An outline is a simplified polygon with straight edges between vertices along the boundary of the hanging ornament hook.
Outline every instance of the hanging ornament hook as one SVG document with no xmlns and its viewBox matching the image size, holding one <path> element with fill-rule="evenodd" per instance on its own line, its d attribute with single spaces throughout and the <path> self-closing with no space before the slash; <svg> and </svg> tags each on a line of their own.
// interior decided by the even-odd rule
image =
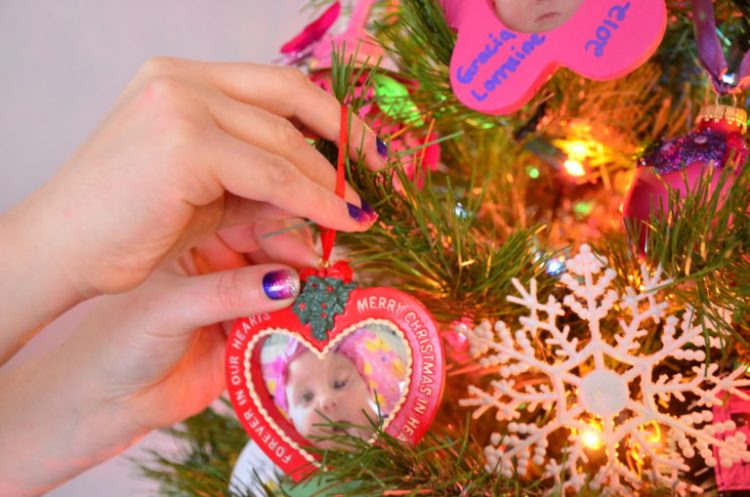
<svg viewBox="0 0 750 497">
<path fill-rule="evenodd" d="M 347 105 L 341 103 L 340 116 L 339 149 L 337 161 L 337 173 L 335 193 L 341 198 L 344 199 L 345 189 L 346 159 L 348 152 L 348 147 L 349 109 Z M 322 242 L 322 256 L 319 269 L 324 270 L 328 267 L 337 232 L 333 229 L 325 228 L 321 236 Z"/>
<path fill-rule="evenodd" d="M 714 89 L 720 96 L 740 93 L 750 87 L 750 51 L 745 53 L 736 73 L 728 73 L 728 64 L 717 33 L 714 10 L 712 0 L 693 0 L 693 19 L 695 30 L 697 48 L 701 62 L 710 75 Z"/>
</svg>

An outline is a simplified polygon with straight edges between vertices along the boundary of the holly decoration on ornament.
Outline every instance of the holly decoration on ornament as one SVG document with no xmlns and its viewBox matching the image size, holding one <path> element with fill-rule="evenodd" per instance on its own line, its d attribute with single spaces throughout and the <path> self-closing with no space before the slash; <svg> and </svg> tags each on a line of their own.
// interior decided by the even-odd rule
<svg viewBox="0 0 750 497">
<path fill-rule="evenodd" d="M 307 279 L 298 298 L 293 306 L 293 310 L 302 324 L 310 324 L 314 338 L 322 341 L 328 339 L 328 334 L 334 327 L 334 321 L 336 316 L 344 312 L 348 301 L 350 292 L 358 285 L 354 283 L 348 283 L 340 278 L 310 275 Z"/>
</svg>

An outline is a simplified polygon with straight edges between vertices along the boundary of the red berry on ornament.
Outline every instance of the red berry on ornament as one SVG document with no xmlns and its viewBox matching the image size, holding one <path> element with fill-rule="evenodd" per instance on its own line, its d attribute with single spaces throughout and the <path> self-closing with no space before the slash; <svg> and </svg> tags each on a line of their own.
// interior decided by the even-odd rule
<svg viewBox="0 0 750 497">
<path fill-rule="evenodd" d="M 645 222 L 654 214 L 665 213 L 668 207 L 669 189 L 677 190 L 682 198 L 700 184 L 701 177 L 711 168 L 715 169 L 710 184 L 710 194 L 714 191 L 720 179 L 722 170 L 727 167 L 734 168 L 735 173 L 739 172 L 748 157 L 748 146 L 744 137 L 747 127 L 747 113 L 742 109 L 721 105 L 703 107 L 696 121 L 696 127 L 686 135 L 660 144 L 640 158 L 636 174 L 623 203 L 623 216 L 628 220 Z M 735 174 L 730 174 L 723 187 L 726 191 L 734 184 Z M 645 241 L 645 236 L 641 236 L 641 246 Z M 686 183 L 683 173 L 688 178 Z"/>
</svg>

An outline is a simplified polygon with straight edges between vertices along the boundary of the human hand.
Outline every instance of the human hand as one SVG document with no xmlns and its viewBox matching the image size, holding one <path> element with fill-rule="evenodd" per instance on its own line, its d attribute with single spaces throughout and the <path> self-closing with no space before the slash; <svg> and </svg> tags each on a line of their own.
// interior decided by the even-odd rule
<svg viewBox="0 0 750 497">
<path fill-rule="evenodd" d="M 290 304 L 299 288 L 298 276 L 293 269 L 278 264 L 249 266 L 218 238 L 169 265 L 162 265 L 143 283 L 132 291 L 102 298 L 95 309 L 60 348 L 0 376 L 0 422 L 4 428 L 0 433 L 0 495 L 36 495 L 123 450 L 150 430 L 179 421 L 202 410 L 224 390 L 224 354 L 227 324 L 221 321 L 272 311 Z"/>
<path fill-rule="evenodd" d="M 346 196 L 353 208 L 334 195 L 335 172 L 330 163 L 311 146 L 292 122 L 298 123 L 322 137 L 335 141 L 338 137 L 339 103 L 295 69 L 245 64 L 222 64 L 160 58 L 148 62 L 132 81 L 100 127 L 49 183 L 33 196 L 27 208 L 43 210 L 34 226 L 32 239 L 39 239 L 39 232 L 46 233 L 47 251 L 63 266 L 78 289 L 86 295 L 121 292 L 135 287 L 167 256 L 177 254 L 217 228 L 264 218 L 294 215 L 310 219 L 321 225 L 345 231 L 365 230 L 373 218 L 359 212 L 360 201 L 350 188 Z M 353 116 L 351 144 L 363 143 L 368 166 L 375 168 L 386 164 L 376 151 L 375 139 L 359 119 Z"/>
<path fill-rule="evenodd" d="M 7 327 L 26 330 L 40 325 L 76 303 L 95 294 L 125 292 L 141 283 L 159 263 L 173 258 L 217 230 L 239 224 L 297 216 L 311 220 L 320 225 L 345 231 L 366 230 L 376 217 L 348 186 L 345 201 L 334 195 L 335 171 L 331 164 L 307 142 L 301 129 L 336 142 L 339 134 L 339 103 L 294 69 L 239 63 L 208 63 L 158 57 L 145 65 L 125 90 L 105 120 L 55 177 L 0 221 L 8 265 L 15 270 L 16 280 L 6 274 L 6 284 L 18 288 L 17 302 L 8 301 L 8 308 L 25 309 L 34 301 L 33 319 L 19 313 Z M 375 138 L 354 115 L 351 124 L 352 156 L 361 142 L 368 167 L 377 168 L 385 165 Z M 51 281 L 62 282 L 46 290 Z"/>
</svg>

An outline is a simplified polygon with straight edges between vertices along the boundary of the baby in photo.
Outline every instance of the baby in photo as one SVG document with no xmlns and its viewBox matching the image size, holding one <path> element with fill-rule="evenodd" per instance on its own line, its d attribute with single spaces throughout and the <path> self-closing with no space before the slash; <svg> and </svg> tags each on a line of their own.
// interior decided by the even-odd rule
<svg viewBox="0 0 750 497">
<path fill-rule="evenodd" d="M 360 328 L 343 340 L 333 351 L 320 358 L 298 340 L 290 340 L 284 353 L 274 363 L 266 375 L 273 387 L 272 391 L 275 402 L 282 412 L 287 415 L 297 431 L 305 438 L 312 439 L 329 434 L 327 430 L 344 431 L 344 428 L 319 426 L 333 423 L 353 424 L 359 427 L 345 429 L 349 434 L 366 438 L 370 436 L 372 422 L 389 414 L 402 395 L 400 386 L 405 376 L 404 362 L 401 356 L 377 334 L 365 328 Z M 321 448 L 330 448 L 330 442 L 320 441 L 314 444 Z"/>
<path fill-rule="evenodd" d="M 543 33 L 554 29 L 565 23 L 578 9 L 584 0 L 494 0 L 495 11 L 502 22 L 511 29 L 518 32 L 531 33 Z"/>
<path fill-rule="evenodd" d="M 407 375 L 405 352 L 392 331 L 362 327 L 350 334 L 336 347 L 321 358 L 298 340 L 289 339 L 282 353 L 263 367 L 266 385 L 280 411 L 293 425 L 297 432 L 317 447 L 325 449 L 337 448 L 335 441 L 317 439 L 338 434 L 346 434 L 367 440 L 372 435 L 373 425 L 393 412 L 402 396 Z M 273 483 L 280 472 L 254 442 L 249 441 L 236 463 L 232 478 L 233 488 L 255 488 L 257 484 L 253 471 L 267 484 Z M 332 423 L 340 423 L 347 426 L 331 426 Z"/>
</svg>

